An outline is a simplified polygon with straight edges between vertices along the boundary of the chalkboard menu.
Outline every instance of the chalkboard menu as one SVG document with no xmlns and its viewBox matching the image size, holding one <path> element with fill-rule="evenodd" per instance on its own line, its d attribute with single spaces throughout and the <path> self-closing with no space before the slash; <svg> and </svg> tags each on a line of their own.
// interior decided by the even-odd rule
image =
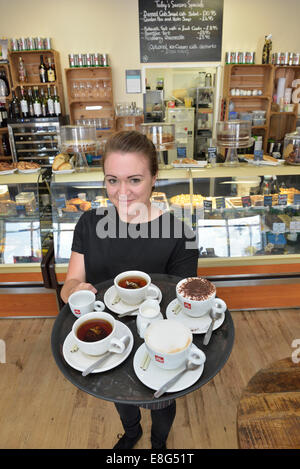
<svg viewBox="0 0 300 469">
<path fill-rule="evenodd" d="M 221 60 L 223 9 L 223 0 L 139 0 L 140 53 L 140 59 L 142 63 L 155 62 L 208 62 Z"/>
</svg>

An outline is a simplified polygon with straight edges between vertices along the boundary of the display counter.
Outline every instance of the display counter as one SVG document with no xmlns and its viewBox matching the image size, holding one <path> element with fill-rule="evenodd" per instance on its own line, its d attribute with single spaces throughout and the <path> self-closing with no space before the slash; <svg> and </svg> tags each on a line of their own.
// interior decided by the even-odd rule
<svg viewBox="0 0 300 469">
<path fill-rule="evenodd" d="M 229 168 L 223 165 L 201 168 L 176 168 L 161 166 L 151 202 L 163 210 L 169 210 L 192 227 L 196 234 L 199 251 L 198 274 L 208 277 L 217 285 L 218 295 L 226 301 L 230 309 L 246 309 L 292 307 L 300 307 L 300 167 L 287 165 L 269 166 L 258 166 L 245 163 L 236 168 Z M 1 175 L 0 184 L 0 293 L 1 297 L 0 316 L 52 316 L 59 310 L 59 289 L 64 280 L 70 256 L 74 227 L 84 211 L 99 207 L 109 207 L 110 203 L 105 192 L 103 172 L 99 169 L 93 168 L 85 172 L 75 172 L 67 174 L 52 174 L 50 189 L 51 203 L 46 218 L 41 199 L 41 176 L 40 172 L 24 174 L 17 173 Z M 45 229 L 52 232 L 54 248 L 50 271 L 53 279 L 47 283 L 43 269 L 42 241 Z"/>
<path fill-rule="evenodd" d="M 161 166 L 151 202 L 164 210 L 170 210 L 194 229 L 197 234 L 199 253 L 198 274 L 207 276 L 217 284 L 219 296 L 225 299 L 231 309 L 274 308 L 300 305 L 299 283 L 300 273 L 300 166 L 280 165 L 276 166 L 254 165 L 243 162 L 238 168 L 232 168 L 220 165 L 198 169 L 192 168 L 174 168 Z M 58 174 L 53 175 L 51 184 L 55 269 L 59 283 L 63 282 L 70 254 L 74 227 L 77 221 L 84 211 L 101 206 L 109 206 L 103 182 L 103 171 L 92 169 L 84 173 Z"/>
<path fill-rule="evenodd" d="M 0 181 L 0 304 L 0 317 L 18 317 L 53 316 L 57 310 L 56 296 L 53 291 L 45 287 L 45 279 L 41 270 L 42 258 L 42 234 L 43 214 L 40 210 L 39 201 L 39 188 L 40 172 L 23 174 L 15 172 L 11 174 L 0 174 Z"/>
</svg>

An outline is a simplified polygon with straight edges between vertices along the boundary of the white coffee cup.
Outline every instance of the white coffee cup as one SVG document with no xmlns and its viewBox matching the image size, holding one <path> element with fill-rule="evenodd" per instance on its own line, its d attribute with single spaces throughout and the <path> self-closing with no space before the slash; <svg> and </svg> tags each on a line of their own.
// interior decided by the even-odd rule
<svg viewBox="0 0 300 469">
<path fill-rule="evenodd" d="M 141 338 L 144 338 L 144 334 L 148 326 L 154 321 L 160 319 L 164 319 L 160 311 L 160 306 L 157 300 L 147 299 L 140 305 L 138 313 L 136 322 L 137 328 L 138 333 Z"/>
<path fill-rule="evenodd" d="M 146 273 L 141 271 L 134 270 L 123 272 L 116 276 L 114 280 L 114 285 L 117 292 L 119 296 L 123 302 L 129 305 L 138 305 L 147 298 L 155 299 L 158 295 L 157 289 L 151 286 L 151 280 L 150 276 Z M 119 282 L 125 279 L 131 279 L 138 278 L 142 278 L 146 283 L 145 285 L 139 288 L 135 288 L 131 289 L 129 288 L 124 288 L 118 284 Z"/>
<path fill-rule="evenodd" d="M 116 329 L 116 322 L 113 316 L 108 313 L 102 312 L 94 312 L 86 314 L 75 321 L 72 328 L 72 335 L 74 340 L 80 351 L 89 355 L 96 356 L 101 355 L 108 351 L 111 351 L 117 353 L 123 353 L 125 349 L 125 345 L 123 341 L 115 337 Z M 111 332 L 104 338 L 100 340 L 93 342 L 88 342 L 78 339 L 77 332 L 80 326 L 87 322 L 94 320 L 100 320 L 98 319 L 106 321 L 111 324 Z"/>
<path fill-rule="evenodd" d="M 166 319 L 167 320 L 156 320 L 150 324 L 145 333 L 145 346 L 152 361 L 159 367 L 163 369 L 175 369 L 180 367 L 188 360 L 189 360 L 198 365 L 204 364 L 206 358 L 205 354 L 192 343 L 193 336 L 190 330 L 184 324 L 179 321 Z"/>
<path fill-rule="evenodd" d="M 184 313 L 192 317 L 200 317 L 210 312 L 210 310 L 215 309 L 219 312 L 223 313 L 226 311 L 227 307 L 226 303 L 222 299 L 216 298 L 216 289 L 214 285 L 206 279 L 199 277 L 192 277 L 181 280 L 176 287 L 176 295 Z M 201 293 L 201 282 L 207 283 L 211 285 L 211 292 L 208 296 L 204 296 L 203 299 L 193 299 L 186 294 L 180 291 L 181 286 L 191 280 L 195 280 L 199 282 L 199 296 Z"/>
<path fill-rule="evenodd" d="M 92 291 L 88 290 L 80 290 L 75 292 L 69 296 L 68 301 L 70 308 L 73 314 L 77 317 L 81 316 L 94 311 L 94 310 L 98 311 L 102 311 L 106 308 L 103 302 L 98 300 L 96 302 L 96 296 Z"/>
</svg>

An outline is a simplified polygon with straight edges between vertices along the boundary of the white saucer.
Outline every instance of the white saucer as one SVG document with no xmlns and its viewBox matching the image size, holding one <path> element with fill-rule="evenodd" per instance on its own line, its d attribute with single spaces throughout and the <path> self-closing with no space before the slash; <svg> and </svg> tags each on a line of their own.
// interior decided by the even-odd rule
<svg viewBox="0 0 300 469">
<path fill-rule="evenodd" d="M 209 313 L 205 314 L 205 315 L 198 318 L 194 318 L 187 315 L 182 311 L 182 309 L 178 312 L 174 312 L 174 310 L 177 306 L 178 302 L 177 298 L 172 301 L 168 304 L 166 311 L 166 317 L 169 319 L 175 319 L 183 323 L 190 329 L 193 334 L 201 334 L 206 333 L 209 327 L 211 320 Z M 213 329 L 214 330 L 218 329 L 223 323 L 225 319 L 225 313 L 222 313 L 221 318 L 216 320 L 214 324 Z"/>
<path fill-rule="evenodd" d="M 100 356 L 91 356 L 84 353 L 79 350 L 72 352 L 70 351 L 75 347 L 75 342 L 72 337 L 72 332 L 70 332 L 66 338 L 63 345 L 63 355 L 67 363 L 73 368 L 79 371 L 83 371 L 100 358 Z M 126 335 L 130 335 L 130 341 L 125 351 L 121 354 L 113 353 L 115 354 L 110 355 L 100 367 L 92 371 L 92 373 L 97 373 L 107 371 L 114 368 L 123 362 L 129 355 L 132 349 L 134 341 L 132 333 L 130 329 L 126 325 L 119 321 L 116 321 L 116 337 L 120 339 L 122 337 Z"/>
<path fill-rule="evenodd" d="M 31 169 L 27 169 L 23 170 L 18 169 L 18 172 L 22 174 L 28 174 L 35 173 L 39 172 L 41 168 L 35 168 Z"/>
<path fill-rule="evenodd" d="M 144 371 L 140 366 L 143 360 L 146 350 L 145 344 L 142 344 L 136 351 L 133 361 L 134 370 L 137 376 L 142 383 L 153 390 L 157 390 L 166 382 L 182 370 L 185 367 L 183 366 L 174 370 L 166 370 L 159 368 L 151 359 L 147 370 Z M 165 392 L 177 392 L 186 389 L 195 383 L 201 377 L 204 367 L 204 363 L 194 370 L 190 370 L 183 374 L 174 385 L 173 385 Z"/>
<path fill-rule="evenodd" d="M 113 312 L 119 314 L 124 314 L 129 312 L 132 311 L 132 316 L 136 316 L 137 315 L 137 311 L 139 307 L 142 302 L 136 305 L 129 305 L 125 303 L 121 300 L 118 303 L 112 304 L 114 300 L 117 295 L 117 292 L 114 285 L 113 285 L 105 292 L 104 297 L 104 301 L 107 307 Z M 157 290 L 158 292 L 158 297 L 157 299 L 159 303 L 161 302 L 162 298 L 162 293 L 160 289 L 155 285 L 151 283 L 151 287 Z"/>
<path fill-rule="evenodd" d="M 0 175 L 5 175 L 12 174 L 18 169 L 16 168 L 12 169 L 6 170 L 3 171 L 0 171 Z"/>
</svg>

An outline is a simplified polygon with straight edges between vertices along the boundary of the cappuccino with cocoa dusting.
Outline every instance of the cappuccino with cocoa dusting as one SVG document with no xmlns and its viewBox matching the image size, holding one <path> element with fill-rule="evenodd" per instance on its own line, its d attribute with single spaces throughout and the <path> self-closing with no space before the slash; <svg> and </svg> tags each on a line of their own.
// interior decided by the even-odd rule
<svg viewBox="0 0 300 469">
<path fill-rule="evenodd" d="M 204 278 L 198 277 L 191 277 L 193 278 L 188 278 L 182 283 L 178 287 L 178 293 L 182 295 L 184 298 L 195 301 L 204 301 L 212 297 L 216 292 L 216 288 L 211 282 Z"/>
</svg>

